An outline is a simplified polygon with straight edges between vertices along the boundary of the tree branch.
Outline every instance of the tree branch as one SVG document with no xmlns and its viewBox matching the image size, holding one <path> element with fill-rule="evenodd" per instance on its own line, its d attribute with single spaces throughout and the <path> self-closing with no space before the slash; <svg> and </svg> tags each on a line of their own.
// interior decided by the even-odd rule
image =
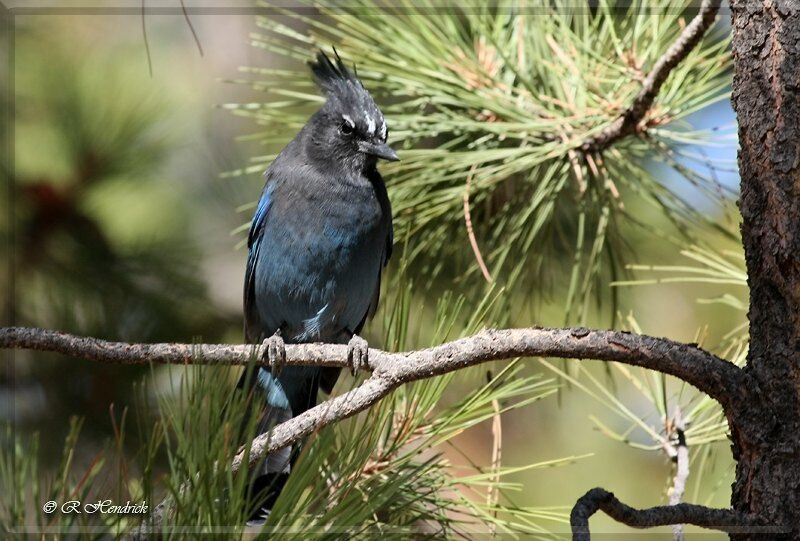
<svg viewBox="0 0 800 541">
<path fill-rule="evenodd" d="M 642 88 L 628 108 L 613 123 L 609 125 L 598 134 L 587 139 L 580 148 L 585 152 L 601 152 L 617 141 L 637 131 L 641 122 L 651 107 L 663 84 L 671 72 L 696 46 L 713 23 L 720 7 L 721 0 L 703 0 L 699 12 L 684 29 L 676 40 L 658 60 L 643 82 Z"/>
<path fill-rule="evenodd" d="M 489 330 L 435 347 L 404 353 L 391 353 L 370 348 L 366 369 L 373 372 L 373 376 L 354 390 L 329 400 L 278 426 L 254 440 L 249 461 L 254 465 L 262 456 L 292 443 L 327 425 L 368 408 L 401 384 L 440 375 L 484 362 L 521 357 L 548 357 L 613 361 L 654 370 L 674 376 L 698 388 L 727 407 L 743 387 L 744 372 L 735 365 L 697 347 L 666 339 L 617 331 L 591 330 L 584 328 L 526 328 L 528 329 Z M 260 345 L 180 344 L 130 344 L 76 336 L 46 329 L 12 327 L 0 329 L 0 348 L 28 349 L 55 352 L 100 362 L 128 364 L 161 363 L 223 365 L 241 365 L 264 355 L 264 347 Z M 347 367 L 347 345 L 315 344 L 286 344 L 286 363 L 293 365 Z M 237 470 L 244 455 L 239 454 L 231 467 Z"/>
<path fill-rule="evenodd" d="M 614 361 L 659 371 L 681 379 L 726 405 L 737 393 L 745 374 L 738 367 L 694 345 L 620 331 L 592 330 L 581 328 L 524 328 L 503 330 L 485 330 L 471 336 L 430 348 L 402 353 L 392 353 L 374 349 L 369 349 L 369 361 L 364 368 L 394 387 L 404 383 L 439 375 L 484 362 L 521 357 L 547 357 Z M 133 364 L 171 364 L 242 365 L 265 354 L 263 345 L 179 344 L 133 344 L 108 341 L 37 328 L 9 327 L 0 329 L 0 348 L 29 349 L 54 352 L 104 363 Z M 296 365 L 346 367 L 347 363 L 347 345 L 312 343 L 311 344 L 286 344 L 287 364 Z"/>
<path fill-rule="evenodd" d="M 323 427 L 368 408 L 401 384 L 440 375 L 484 362 L 521 357 L 549 357 L 614 361 L 659 371 L 679 378 L 711 396 L 727 407 L 743 387 L 744 372 L 735 365 L 697 347 L 666 339 L 617 331 L 590 330 L 585 328 L 550 329 L 544 328 L 489 330 L 435 347 L 404 353 L 391 353 L 370 348 L 366 369 L 374 374 L 360 386 L 347 393 L 331 399 L 277 426 L 253 441 L 249 461 L 252 466 L 266 454 L 291 444 Z M 264 345 L 174 344 L 130 344 L 76 336 L 46 329 L 10 327 L 0 329 L 0 347 L 50 351 L 101 362 L 128 364 L 161 363 L 223 365 L 240 365 L 264 355 Z M 286 344 L 286 363 L 292 365 L 331 366 L 348 366 L 347 345 L 315 344 Z M 232 461 L 232 471 L 238 470 L 244 457 L 243 451 Z"/>
<path fill-rule="evenodd" d="M 471 336 L 430 348 L 402 353 L 391 353 L 370 348 L 366 370 L 372 371 L 372 376 L 353 390 L 322 403 L 262 434 L 252 441 L 248 456 L 242 449 L 233 459 L 230 468 L 233 472 L 256 464 L 269 453 L 287 446 L 334 422 L 347 418 L 372 406 L 401 384 L 432 377 L 485 362 L 520 357 L 550 357 L 612 361 L 659 371 L 679 378 L 715 398 L 725 407 L 737 396 L 746 376 L 739 367 L 695 346 L 666 339 L 617 331 L 591 330 L 584 328 L 527 328 L 502 330 L 485 330 Z M 198 364 L 225 366 L 241 365 L 264 355 L 264 345 L 174 344 L 130 344 L 76 336 L 46 329 L 10 327 L 0 329 L 0 348 L 28 349 L 54 352 L 106 363 L 134 364 L 155 363 Z M 348 365 L 346 344 L 286 344 L 286 363 L 292 365 L 333 366 L 343 367 Z M 161 524 L 169 506 L 167 500 L 156 507 L 150 520 L 137 532 L 137 536 L 145 536 Z"/>
<path fill-rule="evenodd" d="M 697 347 L 666 339 L 615 331 L 604 331 L 581 328 L 563 329 L 529 328 L 530 329 L 485 330 L 475 335 L 430 348 L 406 353 L 391 353 L 370 349 L 368 362 L 374 374 L 360 386 L 347 393 L 324 402 L 253 440 L 249 459 L 250 465 L 255 465 L 264 455 L 286 446 L 333 422 L 346 418 L 368 408 L 402 384 L 443 374 L 489 361 L 521 357 L 549 357 L 614 361 L 651 369 L 678 377 L 710 395 L 725 406 L 738 395 L 745 374 L 737 366 Z M 311 344 L 302 347 L 329 348 L 327 360 L 331 365 L 344 366 L 346 362 L 346 346 Z M 238 471 L 245 454 L 241 453 L 233 460 L 232 469 Z M 304 359 L 298 359 L 287 344 L 287 358 L 302 365 Z M 318 364 L 326 357 L 309 356 L 305 360 Z"/>
<path fill-rule="evenodd" d="M 486 265 L 476 239 L 472 223 L 469 198 L 472 179 L 478 164 L 473 164 L 466 178 L 465 189 L 463 196 L 463 208 L 465 224 L 469 240 L 471 246 L 477 262 L 485 280 L 490 284 L 493 284 L 493 279 Z"/>
<path fill-rule="evenodd" d="M 588 525 L 589 519 L 592 515 L 601 510 L 616 521 L 635 528 L 648 528 L 676 524 L 690 524 L 705 528 L 731 533 L 747 531 L 752 532 L 754 528 L 768 530 L 774 532 L 777 528 L 764 529 L 753 517 L 742 515 L 730 509 L 714 509 L 703 506 L 683 503 L 675 505 L 661 506 L 644 509 L 635 509 L 623 503 L 612 493 L 600 488 L 593 488 L 577 501 L 571 512 L 570 521 L 574 541 L 589 541 L 591 537 Z"/>
</svg>

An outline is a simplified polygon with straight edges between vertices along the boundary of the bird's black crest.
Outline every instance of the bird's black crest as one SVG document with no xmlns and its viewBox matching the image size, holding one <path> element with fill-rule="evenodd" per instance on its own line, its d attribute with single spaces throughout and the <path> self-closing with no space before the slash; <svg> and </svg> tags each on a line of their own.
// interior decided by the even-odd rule
<svg viewBox="0 0 800 541">
<path fill-rule="evenodd" d="M 318 85 L 326 94 L 337 94 L 345 91 L 352 83 L 356 88 L 350 90 L 363 89 L 363 85 L 356 75 L 348 69 L 334 48 L 334 63 L 321 49 L 317 54 L 315 61 L 310 62 L 310 67 Z"/>
<path fill-rule="evenodd" d="M 334 47 L 332 59 L 322 51 L 318 52 L 314 61 L 310 62 L 310 67 L 318 85 L 327 97 L 326 103 L 320 111 L 321 116 L 337 126 L 344 122 L 365 137 L 371 138 L 377 136 L 385 141 L 387 130 L 384 118 L 373 98 L 359 79 L 353 65 L 353 71 L 348 69 Z"/>
</svg>

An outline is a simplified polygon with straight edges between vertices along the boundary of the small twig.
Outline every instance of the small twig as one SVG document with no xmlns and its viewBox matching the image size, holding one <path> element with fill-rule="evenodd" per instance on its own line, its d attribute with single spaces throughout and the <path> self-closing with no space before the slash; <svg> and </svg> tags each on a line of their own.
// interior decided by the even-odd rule
<svg viewBox="0 0 800 541">
<path fill-rule="evenodd" d="M 598 154 L 593 158 L 596 162 L 596 168 L 599 172 L 604 185 L 609 191 L 616 202 L 619 209 L 624 209 L 624 202 L 623 202 L 615 182 L 608 174 L 608 170 L 604 164 L 602 154 Z M 587 161 L 591 159 L 591 154 L 586 154 Z"/>
<path fill-rule="evenodd" d="M 588 186 L 580 164 L 578 154 L 574 148 L 568 148 L 567 152 L 568 158 L 573 170 L 573 173 L 578 184 L 579 193 L 583 196 Z M 561 131 L 559 135 L 562 142 L 567 145 L 569 144 L 569 138 L 565 131 Z M 562 126 L 562 129 L 566 130 L 567 126 Z"/>
<path fill-rule="evenodd" d="M 183 0 L 179 0 L 184 17 L 189 28 L 193 36 L 195 42 L 199 51 L 200 57 L 204 56 L 203 48 L 193 25 L 191 21 L 187 10 Z"/>
<path fill-rule="evenodd" d="M 579 192 L 582 196 L 586 192 L 587 184 L 581 167 L 579 163 L 577 151 L 570 149 L 568 151 L 568 158 L 573 169 L 576 180 L 578 184 Z"/>
<path fill-rule="evenodd" d="M 465 223 L 470 243 L 481 271 L 485 279 L 489 284 L 493 283 L 493 279 L 484 261 L 475 236 L 471 219 L 469 197 L 472 179 L 474 175 L 477 165 L 473 164 L 467 176 L 465 189 L 463 197 L 463 204 Z"/>
<path fill-rule="evenodd" d="M 525 53 L 524 38 L 525 26 L 524 15 L 518 13 L 516 20 L 517 56 L 517 66 L 521 73 L 524 69 L 525 61 Z"/>
<path fill-rule="evenodd" d="M 145 15 L 145 0 L 142 0 L 141 5 L 141 16 L 142 30 L 148 66 L 149 75 L 152 79 L 153 75 L 153 71 L 151 55 L 147 33 Z"/>
<path fill-rule="evenodd" d="M 634 528 L 648 528 L 682 523 L 730 533 L 751 531 L 755 528 L 766 531 L 777 531 L 779 527 L 766 529 L 760 526 L 754 517 L 740 514 L 730 509 L 716 509 L 703 506 L 683 503 L 675 505 L 661 506 L 644 509 L 635 509 L 623 503 L 612 493 L 600 488 L 594 488 L 578 499 L 570 514 L 570 523 L 574 541 L 590 541 L 589 518 L 598 511 L 602 511 L 616 521 Z"/>
<path fill-rule="evenodd" d="M 669 497 L 670 506 L 680 504 L 684 494 L 688 477 L 690 472 L 689 467 L 689 452 L 684 432 L 685 428 L 680 408 L 676 406 L 672 426 L 672 430 L 677 440 L 674 446 L 675 453 L 676 471 L 673 481 L 673 485 Z M 683 541 L 684 537 L 682 524 L 672 524 L 673 541 Z"/>
<path fill-rule="evenodd" d="M 499 490 L 496 488 L 500 478 L 500 470 L 502 458 L 502 421 L 500 405 L 498 399 L 493 399 L 491 403 L 494 414 L 492 418 L 492 450 L 491 469 L 493 473 L 492 480 L 487 489 L 487 507 L 492 509 L 492 514 L 496 519 L 497 515 L 497 511 L 496 507 L 499 499 Z M 490 532 L 492 536 L 496 536 L 496 525 L 493 521 L 489 526 Z M 491 384 L 492 374 L 490 370 L 487 374 L 487 382 Z"/>
<path fill-rule="evenodd" d="M 684 60 L 700 41 L 705 33 L 712 25 L 719 9 L 721 0 L 703 0 L 699 12 L 683 30 L 677 39 L 658 60 L 643 82 L 642 88 L 629 107 L 613 122 L 599 133 L 587 139 L 581 147 L 584 152 L 601 152 L 618 140 L 636 132 L 645 116 L 650 109 L 662 86 L 671 72 L 680 62 Z"/>
</svg>

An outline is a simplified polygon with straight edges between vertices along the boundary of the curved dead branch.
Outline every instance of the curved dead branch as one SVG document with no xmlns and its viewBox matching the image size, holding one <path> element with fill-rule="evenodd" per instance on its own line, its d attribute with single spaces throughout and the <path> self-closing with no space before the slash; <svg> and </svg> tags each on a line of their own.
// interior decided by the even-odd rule
<svg viewBox="0 0 800 541">
<path fill-rule="evenodd" d="M 704 528 L 731 533 L 761 531 L 775 533 L 779 528 L 766 528 L 760 525 L 754 517 L 743 515 L 730 509 L 716 509 L 698 505 L 684 503 L 640 509 L 636 509 L 621 502 L 613 493 L 601 488 L 594 488 L 578 499 L 570 515 L 570 523 L 574 541 L 589 541 L 591 537 L 588 525 L 589 518 L 598 511 L 602 511 L 616 521 L 634 528 L 649 528 L 677 524 L 690 524 Z"/>
</svg>

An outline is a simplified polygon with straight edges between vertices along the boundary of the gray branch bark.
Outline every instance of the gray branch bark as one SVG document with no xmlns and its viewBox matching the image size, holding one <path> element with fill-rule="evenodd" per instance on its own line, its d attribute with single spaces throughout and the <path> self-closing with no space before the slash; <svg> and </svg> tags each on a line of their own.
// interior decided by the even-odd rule
<svg viewBox="0 0 800 541">
<path fill-rule="evenodd" d="M 364 369 L 372 372 L 371 376 L 355 389 L 330 399 L 276 427 L 252 441 L 249 454 L 242 450 L 235 456 L 230 466 L 233 472 L 256 465 L 266 454 L 291 444 L 326 426 L 369 408 L 402 384 L 436 376 L 485 362 L 520 357 L 548 357 L 613 361 L 654 370 L 677 377 L 711 396 L 727 407 L 745 385 L 746 376 L 740 368 L 692 344 L 685 344 L 666 339 L 617 331 L 591 330 L 584 328 L 526 328 L 502 330 L 484 330 L 472 336 L 422 350 L 400 353 L 370 349 L 368 362 Z M 0 348 L 28 349 L 54 352 L 100 362 L 126 364 L 158 363 L 199 364 L 223 366 L 240 365 L 264 356 L 263 345 L 175 344 L 132 344 L 106 341 L 42 329 L 10 327 L 0 329 Z M 286 364 L 347 367 L 347 345 L 315 344 L 286 344 Z M 142 537 L 157 529 L 168 509 L 167 501 L 158 505 L 147 525 L 137 536 Z"/>
<path fill-rule="evenodd" d="M 641 90 L 630 105 L 621 116 L 596 135 L 587 139 L 581 147 L 584 152 L 601 152 L 617 141 L 636 132 L 645 116 L 650 109 L 662 86 L 673 69 L 691 52 L 714 22 L 720 6 L 721 0 L 703 0 L 699 12 L 684 29 L 678 38 L 658 60 L 643 82 Z"/>
<path fill-rule="evenodd" d="M 369 349 L 369 361 L 364 369 L 395 387 L 400 384 L 439 375 L 484 362 L 521 357 L 548 357 L 613 361 L 654 370 L 678 377 L 726 405 L 731 396 L 735 396 L 745 375 L 738 367 L 692 344 L 686 344 L 667 339 L 616 331 L 579 328 L 525 328 L 501 330 L 484 330 L 475 335 L 430 348 L 409 352 L 393 353 L 375 349 Z M 241 365 L 264 355 L 264 345 L 178 344 L 134 344 L 108 341 L 37 328 L 8 327 L 0 329 L 0 348 L 28 349 L 53 352 L 99 362 L 123 364 L 199 364 L 224 366 Z M 313 344 L 286 344 L 287 364 L 347 367 L 347 345 L 312 343 Z"/>
</svg>

